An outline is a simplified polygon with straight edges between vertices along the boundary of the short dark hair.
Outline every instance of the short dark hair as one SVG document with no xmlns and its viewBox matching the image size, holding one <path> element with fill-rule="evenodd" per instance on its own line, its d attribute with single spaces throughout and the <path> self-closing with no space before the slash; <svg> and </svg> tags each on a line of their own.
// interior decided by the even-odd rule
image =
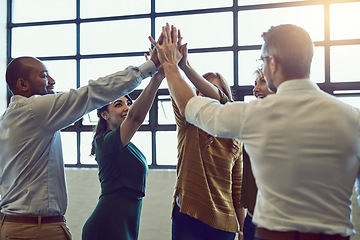
<svg viewBox="0 0 360 240">
<path fill-rule="evenodd" d="M 6 81 L 11 91 L 14 92 L 15 86 L 16 88 L 16 83 L 19 78 L 28 78 L 31 70 L 33 68 L 23 63 L 23 60 L 28 59 L 34 59 L 33 57 L 29 57 L 25 56 L 26 57 L 19 57 L 12 60 L 8 65 L 6 71 Z"/>
<path fill-rule="evenodd" d="M 314 52 L 314 45 L 308 33 L 302 28 L 295 25 L 285 24 L 271 27 L 268 31 L 263 33 L 262 37 L 264 40 L 264 51 L 268 54 L 274 56 L 275 60 L 281 64 L 283 70 L 284 76 L 291 78 L 302 78 L 309 76 L 310 72 L 311 64 Z"/>
</svg>

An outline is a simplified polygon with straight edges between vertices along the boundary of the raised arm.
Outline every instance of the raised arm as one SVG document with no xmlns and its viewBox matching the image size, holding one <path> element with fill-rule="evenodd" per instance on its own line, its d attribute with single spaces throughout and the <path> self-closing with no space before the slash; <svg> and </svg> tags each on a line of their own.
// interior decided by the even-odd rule
<svg viewBox="0 0 360 240">
<path fill-rule="evenodd" d="M 179 63 L 179 66 L 184 72 L 188 78 L 194 85 L 205 97 L 209 97 L 220 101 L 220 97 L 219 90 L 211 83 L 199 74 L 190 64 L 188 58 L 188 53 L 187 42 L 186 44 L 180 45 L 180 51 L 183 57 Z M 178 34 L 178 38 L 180 43 L 182 39 L 181 34 L 179 29 Z"/>
<path fill-rule="evenodd" d="M 163 29 L 162 32 L 164 39 L 162 43 L 157 43 L 152 37 L 148 37 L 152 43 L 156 48 L 158 52 L 158 57 L 160 61 L 162 67 L 163 67 L 168 84 L 170 93 L 175 101 L 181 113 L 184 117 L 185 112 L 185 108 L 187 103 L 191 98 L 195 96 L 195 93 L 192 89 L 184 80 L 181 76 L 178 66 L 178 64 L 182 56 L 178 48 L 177 40 L 178 40 L 176 28 L 172 26 L 170 30 L 170 27 L 168 23 Z"/>
<path fill-rule="evenodd" d="M 120 135 L 123 148 L 129 143 L 135 133 L 143 122 L 152 104 L 157 91 L 161 83 L 164 78 L 164 72 L 160 69 L 151 79 L 147 86 L 142 92 L 131 107 L 126 118 L 120 127 Z"/>
</svg>

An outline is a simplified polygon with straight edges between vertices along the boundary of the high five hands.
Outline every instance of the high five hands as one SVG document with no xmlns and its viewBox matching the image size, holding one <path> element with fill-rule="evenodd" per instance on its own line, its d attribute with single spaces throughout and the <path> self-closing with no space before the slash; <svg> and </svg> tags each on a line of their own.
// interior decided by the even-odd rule
<svg viewBox="0 0 360 240">
<path fill-rule="evenodd" d="M 182 116 L 185 116 L 185 110 L 187 102 L 196 95 L 193 90 L 189 85 L 182 77 L 180 73 L 180 67 L 187 65 L 187 50 L 186 45 L 181 45 L 182 38 L 179 30 L 178 32 L 175 26 L 171 26 L 167 23 L 162 29 L 162 36 L 163 40 L 161 43 L 160 41 L 156 42 L 152 37 L 148 37 L 153 45 L 154 45 L 156 50 L 157 50 L 158 58 L 163 69 L 166 77 L 171 97 L 173 98 Z"/>
<path fill-rule="evenodd" d="M 165 64 L 175 65 L 177 66 L 182 58 L 183 57 L 179 49 L 180 49 L 181 43 L 181 37 L 178 37 L 178 32 L 175 26 L 170 26 L 167 22 L 166 26 L 162 26 L 162 42 L 156 42 L 150 35 L 149 39 L 151 42 L 155 47 L 157 51 L 158 58 L 162 66 L 167 65 Z M 180 31 L 179 34 L 180 36 Z"/>
</svg>

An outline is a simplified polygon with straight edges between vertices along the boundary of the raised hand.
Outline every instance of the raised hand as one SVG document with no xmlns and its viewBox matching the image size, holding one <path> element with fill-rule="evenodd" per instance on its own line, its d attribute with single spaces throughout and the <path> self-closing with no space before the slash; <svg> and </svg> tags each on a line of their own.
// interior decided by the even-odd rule
<svg viewBox="0 0 360 240">
<path fill-rule="evenodd" d="M 176 27 L 172 26 L 171 26 L 167 23 L 162 29 L 162 43 L 158 42 L 157 42 L 150 36 L 149 38 L 151 42 L 155 47 L 157 51 L 158 58 L 161 64 L 161 65 L 168 64 L 173 64 L 178 65 L 179 61 L 181 60 L 182 56 L 179 50 L 178 43 L 178 38 L 177 31 Z"/>
<path fill-rule="evenodd" d="M 150 54 L 151 56 L 150 60 L 152 60 L 156 67 L 159 67 L 160 65 L 160 61 L 159 61 L 157 52 L 156 47 L 153 52 L 152 49 Z M 160 44 L 163 42 L 163 34 L 161 34 L 160 37 L 159 37 L 157 42 Z M 146 60 L 148 60 L 147 55 L 146 58 L 145 56 Z"/>
<path fill-rule="evenodd" d="M 165 74 L 163 68 L 160 66 L 158 69 L 157 73 L 154 75 L 158 78 L 162 78 L 161 79 L 165 78 Z M 150 56 L 153 56 L 154 52 L 151 48 L 149 48 L 149 52 Z M 145 53 L 144 55 L 146 60 L 149 60 L 148 55 Z M 156 48 L 155 49 L 156 51 Z"/>
<path fill-rule="evenodd" d="M 183 57 L 182 58 L 179 63 L 179 67 L 183 70 L 186 68 L 189 63 L 188 62 L 188 57 L 187 59 L 188 53 L 187 42 L 186 44 L 182 44 L 182 38 L 180 30 L 178 30 L 178 46 L 179 50 Z"/>
</svg>

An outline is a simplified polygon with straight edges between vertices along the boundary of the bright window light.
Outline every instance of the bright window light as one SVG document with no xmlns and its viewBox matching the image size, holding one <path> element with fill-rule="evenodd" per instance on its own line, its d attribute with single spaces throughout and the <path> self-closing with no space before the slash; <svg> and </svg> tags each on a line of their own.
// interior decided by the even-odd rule
<svg viewBox="0 0 360 240">
<path fill-rule="evenodd" d="M 351 82 L 360 80 L 359 73 L 355 70 L 359 69 L 360 63 L 359 55 L 360 51 L 360 45 L 348 45 L 346 46 L 332 46 L 330 49 L 330 53 L 331 73 L 330 78 L 331 76 L 331 82 Z"/>
<path fill-rule="evenodd" d="M 47 0 L 12 0 L 13 10 L 13 23 L 28 22 L 50 21 L 59 20 L 75 19 L 76 15 L 76 1 L 72 0 L 51 1 Z"/>
<path fill-rule="evenodd" d="M 150 5 L 151 1 L 147 0 L 126 1 L 112 0 L 81 0 L 80 3 L 81 18 L 88 18 L 103 17 L 127 15 L 142 14 L 150 12 Z"/>
<path fill-rule="evenodd" d="M 330 4 L 330 34 L 331 40 L 348 39 L 353 39 L 360 38 L 360 19 L 359 15 L 360 9 L 360 2 L 355 3 Z"/>
<path fill-rule="evenodd" d="M 168 23 L 175 26 L 180 30 L 183 37 L 183 43 L 188 43 L 188 47 L 191 48 L 218 47 L 231 46 L 233 42 L 233 24 L 232 13 L 227 12 L 223 13 L 200 14 L 181 16 L 162 17 L 156 19 L 156 36 L 160 36 L 161 31 L 161 27 Z"/>
<path fill-rule="evenodd" d="M 233 1 L 231 0 L 220 0 L 222 1 L 216 0 L 197 1 L 189 0 L 182 0 L 180 4 L 177 0 L 157 0 L 156 3 L 156 10 L 157 12 L 178 11 L 196 9 L 218 8 L 219 7 L 228 7 L 232 6 Z"/>
<path fill-rule="evenodd" d="M 261 36 L 262 33 L 267 31 L 271 26 L 275 26 L 281 24 L 294 24 L 303 28 L 308 31 L 313 41 L 320 41 L 324 40 L 324 9 L 323 5 L 314 5 L 312 6 L 291 7 L 283 8 L 278 8 L 255 10 L 239 11 L 239 45 L 254 45 L 263 43 Z"/>
<path fill-rule="evenodd" d="M 177 163 L 177 132 L 175 131 L 159 131 L 157 132 L 156 133 L 156 151 L 157 163 L 160 165 L 176 165 Z"/>
<path fill-rule="evenodd" d="M 81 52 L 83 54 L 95 54 L 114 53 L 138 51 L 147 51 L 151 44 L 147 37 L 151 35 L 150 19 L 137 19 L 133 20 L 113 21 L 84 23 L 80 25 L 81 32 L 80 36 Z"/>
<path fill-rule="evenodd" d="M 12 57 L 15 58 L 21 56 L 34 56 L 38 57 L 49 56 L 60 56 L 75 55 L 76 51 L 75 30 L 75 24 L 63 24 L 61 25 L 33 26 L 34 27 L 21 27 L 13 28 L 12 33 Z"/>
</svg>

